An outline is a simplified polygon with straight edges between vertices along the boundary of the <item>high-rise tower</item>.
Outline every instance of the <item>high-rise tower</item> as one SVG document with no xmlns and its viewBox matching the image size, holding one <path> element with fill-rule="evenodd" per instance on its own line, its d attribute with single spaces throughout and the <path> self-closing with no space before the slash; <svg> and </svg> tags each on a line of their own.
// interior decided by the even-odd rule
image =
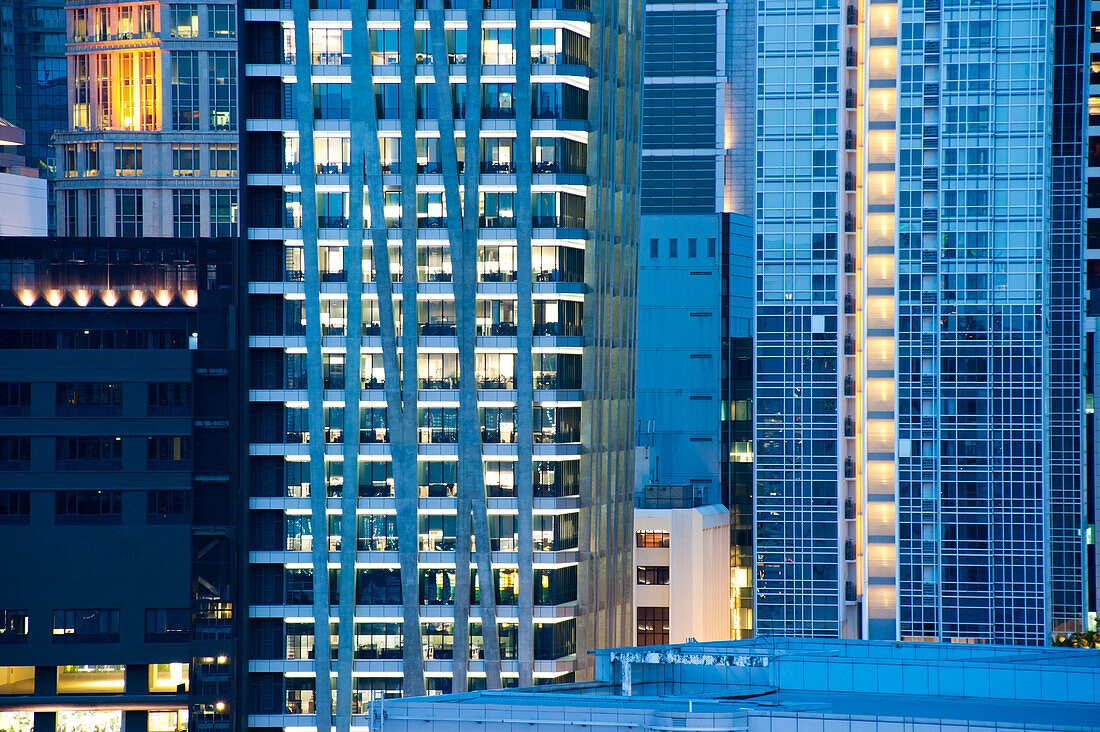
<svg viewBox="0 0 1100 732">
<path fill-rule="evenodd" d="M 342 728 L 377 695 L 557 681 L 588 676 L 586 649 L 628 641 L 634 306 L 641 6 L 633 3 L 571 0 L 465 2 L 376 0 L 363 4 L 326 0 L 310 4 L 248 3 L 243 8 L 246 254 L 250 269 L 251 439 L 251 627 L 251 726 L 309 726 L 333 713 Z"/>
<path fill-rule="evenodd" d="M 1067 44 L 1082 33 L 1082 12 L 1039 2 L 914 2 L 793 3 L 765 1 L 759 9 L 757 102 L 756 511 L 757 629 L 764 633 L 1041 644 L 1081 625 L 1084 605 L 1081 584 L 1080 183 L 1081 87 L 1053 81 L 1084 62 Z"/>
</svg>

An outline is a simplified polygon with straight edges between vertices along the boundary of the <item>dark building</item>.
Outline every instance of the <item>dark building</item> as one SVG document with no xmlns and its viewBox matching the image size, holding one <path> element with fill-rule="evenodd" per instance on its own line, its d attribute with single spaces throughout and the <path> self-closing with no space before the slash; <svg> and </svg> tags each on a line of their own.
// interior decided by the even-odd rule
<svg viewBox="0 0 1100 732">
<path fill-rule="evenodd" d="M 234 530 L 237 516 L 238 406 L 235 290 L 231 240 L 80 239 L 0 238 L 0 521 L 5 553 L 0 575 L 0 729 L 79 732 L 227 730 L 235 726 L 233 669 L 237 669 Z"/>
</svg>

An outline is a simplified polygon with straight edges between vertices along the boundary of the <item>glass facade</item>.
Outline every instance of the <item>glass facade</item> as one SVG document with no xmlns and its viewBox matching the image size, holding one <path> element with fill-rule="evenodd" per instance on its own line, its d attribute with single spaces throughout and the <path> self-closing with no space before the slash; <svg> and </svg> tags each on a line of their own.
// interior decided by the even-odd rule
<svg viewBox="0 0 1100 732">
<path fill-rule="evenodd" d="M 809 635 L 1040 644 L 1082 623 L 1080 453 L 1080 331 L 1072 304 L 1080 274 L 1080 216 L 1072 192 L 1079 174 L 1080 126 L 1072 123 L 1073 87 L 1055 83 L 1055 117 L 1061 119 L 1051 148 L 1051 66 L 1072 64 L 1072 27 L 1051 36 L 1052 27 L 1079 25 L 1040 3 L 925 3 L 862 2 L 849 5 L 764 3 L 759 15 L 757 301 L 757 621 L 760 631 Z"/>
<path fill-rule="evenodd" d="M 246 130 L 249 182 L 244 200 L 251 267 L 252 438 L 251 442 L 253 634 L 264 639 L 264 671 L 249 673 L 258 713 L 284 715 L 282 726 L 309 726 L 332 710 L 343 729 L 374 697 L 568 680 L 592 675 L 586 650 L 630 639 L 630 506 L 638 131 L 633 125 L 640 100 L 640 6 L 630 3 L 422 3 L 295 4 L 275 13 L 258 4 L 244 8 Z M 329 633 L 314 631 L 318 617 L 328 617 Z"/>
</svg>

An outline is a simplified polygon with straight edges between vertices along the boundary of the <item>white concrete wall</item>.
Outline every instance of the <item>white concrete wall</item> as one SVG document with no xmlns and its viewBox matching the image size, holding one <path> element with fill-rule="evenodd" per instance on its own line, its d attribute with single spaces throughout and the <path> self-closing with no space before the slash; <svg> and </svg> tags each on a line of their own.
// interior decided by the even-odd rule
<svg viewBox="0 0 1100 732">
<path fill-rule="evenodd" d="M 47 180 L 6 173 L 0 173 L 0 236 L 46 236 L 48 232 L 47 193 Z"/>
<path fill-rule="evenodd" d="M 729 577 L 730 557 L 728 509 L 720 504 L 688 509 L 635 509 L 634 531 L 669 531 L 671 545 L 667 548 L 641 548 L 634 546 L 634 616 L 636 628 L 637 606 L 662 606 L 670 608 L 669 643 L 681 643 L 692 637 L 699 641 L 728 639 L 729 635 Z M 637 585 L 637 567 L 656 566 L 669 566 L 669 585 Z"/>
</svg>

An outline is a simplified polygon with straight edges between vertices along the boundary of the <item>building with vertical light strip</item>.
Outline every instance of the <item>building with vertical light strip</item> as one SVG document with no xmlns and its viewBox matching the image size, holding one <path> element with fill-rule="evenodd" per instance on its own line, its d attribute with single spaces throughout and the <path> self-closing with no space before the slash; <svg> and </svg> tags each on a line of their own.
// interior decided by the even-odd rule
<svg viewBox="0 0 1100 732">
<path fill-rule="evenodd" d="M 758 632 L 856 638 L 1042 644 L 1083 624 L 1080 333 L 1073 297 L 1080 292 L 1080 200 L 1075 200 L 1073 176 L 1080 182 L 1081 124 L 1051 125 L 1053 108 L 1072 121 L 1072 90 L 1055 95 L 1050 68 L 1074 66 L 1074 26 L 1083 35 L 1081 14 L 1032 1 L 1011 4 L 926 0 L 922 3 L 862 2 L 829 6 L 765 2 L 759 13 L 757 112 L 756 493 L 756 621 Z"/>
<path fill-rule="evenodd" d="M 57 133 L 57 230 L 63 236 L 166 237 L 229 237 L 237 235 L 238 188 L 237 9 L 235 2 L 168 3 L 158 2 L 101 3 L 70 0 L 66 3 L 69 130 Z"/>
<path fill-rule="evenodd" d="M 359 4 L 324 0 L 314 4 L 251 2 L 242 6 L 245 260 L 250 273 L 247 335 L 250 358 L 249 537 L 249 725 L 254 728 L 327 727 L 330 713 L 345 731 L 375 698 L 590 678 L 588 649 L 630 641 L 632 430 L 641 6 L 626 1 L 548 0 L 530 4 L 387 0 Z"/>
</svg>

